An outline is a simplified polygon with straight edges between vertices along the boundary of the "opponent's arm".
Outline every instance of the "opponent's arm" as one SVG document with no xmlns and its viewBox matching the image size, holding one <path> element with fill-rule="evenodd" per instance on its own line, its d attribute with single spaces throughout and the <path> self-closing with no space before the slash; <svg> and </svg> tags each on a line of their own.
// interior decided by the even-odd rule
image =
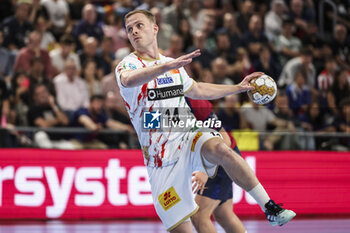
<svg viewBox="0 0 350 233">
<path fill-rule="evenodd" d="M 178 57 L 178 58 L 163 64 L 155 65 L 150 67 L 142 68 L 134 70 L 128 70 L 121 73 L 120 78 L 121 84 L 125 87 L 132 87 L 145 84 L 152 80 L 156 77 L 170 70 L 179 68 L 184 66 L 192 62 L 192 59 L 200 55 L 200 50 L 195 50 L 194 52 Z"/>
<path fill-rule="evenodd" d="M 258 77 L 264 74 L 265 73 L 259 72 L 255 72 L 243 78 L 242 82 L 236 85 L 223 85 L 207 83 L 199 82 L 194 82 L 193 88 L 189 90 L 185 95 L 193 99 L 208 99 L 206 100 L 218 99 L 229 95 L 236 94 L 250 90 L 254 90 L 254 87 L 249 85 L 250 80 L 254 78 Z"/>
</svg>

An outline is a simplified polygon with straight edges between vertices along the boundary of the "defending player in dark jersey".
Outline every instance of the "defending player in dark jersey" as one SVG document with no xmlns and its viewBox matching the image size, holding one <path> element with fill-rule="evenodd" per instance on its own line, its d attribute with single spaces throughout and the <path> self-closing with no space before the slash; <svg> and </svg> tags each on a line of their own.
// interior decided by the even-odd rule
<svg viewBox="0 0 350 233">
<path fill-rule="evenodd" d="M 232 185 L 233 182 L 221 166 L 220 166 L 215 177 L 207 181 L 203 194 L 198 193 L 195 199 L 197 204 L 199 205 L 199 211 L 191 218 L 196 229 L 199 233 L 208 232 L 215 232 L 215 228 L 210 218 L 212 214 L 218 223 L 228 232 L 242 233 L 246 232 L 244 225 L 242 223 L 232 210 L 233 206 L 232 196 L 233 198 Z M 212 104 L 206 100 L 195 100 L 186 97 L 186 101 L 195 117 L 199 120 L 203 121 L 212 118 L 219 120 L 213 110 Z M 240 155 L 241 155 L 234 138 L 231 134 L 226 132 L 224 128 L 216 128 L 217 131 L 220 132 L 223 137 L 226 144 L 228 145 Z"/>
</svg>

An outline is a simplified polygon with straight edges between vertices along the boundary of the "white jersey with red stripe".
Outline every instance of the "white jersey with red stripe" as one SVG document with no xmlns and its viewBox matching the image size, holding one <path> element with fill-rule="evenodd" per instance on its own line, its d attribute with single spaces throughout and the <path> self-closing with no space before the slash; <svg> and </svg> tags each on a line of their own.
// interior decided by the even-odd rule
<svg viewBox="0 0 350 233">
<path fill-rule="evenodd" d="M 191 115 L 190 110 L 185 100 L 184 94 L 191 89 L 194 83 L 193 79 L 191 79 L 183 68 L 171 70 L 155 78 L 149 82 L 142 85 L 127 88 L 120 84 L 120 75 L 125 71 L 139 69 L 165 63 L 173 59 L 159 54 L 159 59 L 155 60 L 141 58 L 134 53 L 131 53 L 122 60 L 116 68 L 116 78 L 123 98 L 132 123 L 138 136 L 140 143 L 142 147 L 146 166 L 157 167 L 167 166 L 176 162 L 180 156 L 189 153 L 184 151 L 185 145 L 191 142 L 191 132 L 181 132 L 174 130 L 160 131 L 143 129 L 143 111 L 152 111 L 155 109 L 169 109 L 171 112 L 175 108 L 185 109 Z"/>
</svg>

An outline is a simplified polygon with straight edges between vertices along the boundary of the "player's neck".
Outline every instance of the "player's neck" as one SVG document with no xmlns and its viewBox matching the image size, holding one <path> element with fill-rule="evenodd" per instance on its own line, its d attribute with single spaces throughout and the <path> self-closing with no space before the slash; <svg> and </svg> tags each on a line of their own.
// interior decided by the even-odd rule
<svg viewBox="0 0 350 233">
<path fill-rule="evenodd" d="M 157 60 L 159 59 L 159 55 L 158 46 L 153 46 L 153 47 L 147 50 L 136 50 L 135 53 L 136 55 L 144 60 Z"/>
</svg>

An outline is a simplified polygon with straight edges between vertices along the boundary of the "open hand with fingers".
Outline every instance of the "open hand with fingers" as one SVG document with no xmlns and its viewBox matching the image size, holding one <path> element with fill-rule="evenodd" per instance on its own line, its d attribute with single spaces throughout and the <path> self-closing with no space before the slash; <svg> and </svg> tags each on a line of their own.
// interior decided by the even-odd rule
<svg viewBox="0 0 350 233">
<path fill-rule="evenodd" d="M 245 92 L 250 90 L 254 90 L 254 87 L 249 84 L 252 79 L 259 77 L 265 74 L 262 72 L 255 72 L 253 73 L 252 73 L 248 75 L 238 84 L 240 87 L 240 92 Z"/>
<path fill-rule="evenodd" d="M 205 188 L 205 185 L 208 179 L 208 175 L 200 171 L 196 171 L 192 173 L 192 191 L 195 195 L 199 190 L 201 195 L 202 195 Z"/>
<path fill-rule="evenodd" d="M 200 50 L 198 49 L 194 51 L 185 55 L 179 57 L 169 62 L 170 66 L 172 69 L 176 69 L 184 66 L 192 62 L 192 59 L 201 55 Z"/>
</svg>

